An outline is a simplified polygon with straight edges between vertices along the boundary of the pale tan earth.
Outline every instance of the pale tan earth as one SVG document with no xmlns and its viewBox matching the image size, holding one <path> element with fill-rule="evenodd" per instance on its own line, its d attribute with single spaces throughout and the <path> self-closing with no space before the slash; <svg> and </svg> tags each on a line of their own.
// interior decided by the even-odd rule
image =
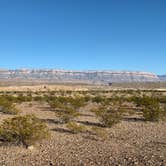
<svg viewBox="0 0 166 166">
<path fill-rule="evenodd" d="M 70 166 L 107 166 L 111 165 L 116 166 L 135 166 L 133 165 L 142 166 L 166 166 L 166 123 L 164 122 L 154 123 L 150 122 L 146 122 L 140 119 L 133 118 L 135 117 L 130 116 L 111 128 L 106 129 L 108 133 L 108 138 L 103 139 L 92 134 L 87 132 L 87 133 L 72 134 L 63 124 L 57 124 L 57 120 L 55 115 L 46 103 L 38 102 L 34 102 L 28 103 L 17 104 L 16 106 L 22 110 L 22 114 L 27 114 L 32 113 L 45 121 L 49 127 L 51 131 L 51 138 L 35 145 L 34 148 L 26 149 L 20 146 L 20 147 L 12 145 L 6 145 L 2 144 L 0 147 L 0 166 Z M 91 112 L 87 111 L 94 106 L 90 104 L 84 108 L 80 108 L 81 116 L 76 121 L 84 125 L 88 128 L 99 125 L 99 123 L 95 116 Z M 8 115 L 1 113 L 0 112 L 0 123 L 4 118 L 13 117 Z"/>
<path fill-rule="evenodd" d="M 128 89 L 135 90 L 139 89 L 144 90 L 150 89 L 148 90 L 155 90 L 162 91 L 160 92 L 166 91 L 166 82 L 148 83 L 112 83 L 112 85 L 110 86 L 106 84 L 96 84 L 74 83 L 62 83 L 64 84 L 57 83 L 53 83 L 35 82 L 29 82 L 11 81 L 5 82 L 0 80 L 0 91 L 30 91 L 34 92 L 35 91 L 55 91 L 59 90 L 70 91 L 78 91 L 97 90 L 121 90 Z"/>
<path fill-rule="evenodd" d="M 83 90 L 88 90 L 88 88 L 79 86 L 69 86 L 65 85 L 67 86 L 63 85 L 35 85 L 33 86 L 6 86 L 0 87 L 0 91 L 33 91 L 31 92 L 38 91 L 47 91 L 51 90 L 49 91 L 56 90 L 70 90 L 74 91 Z"/>
<path fill-rule="evenodd" d="M 60 91 L 58 90 L 67 91 L 80 91 L 97 90 L 116 90 L 114 91 L 119 90 L 137 90 L 137 88 L 129 88 L 117 87 L 101 86 L 94 86 L 86 85 L 88 86 L 74 85 L 75 86 L 67 85 L 36 85 L 32 86 L 0 86 L 0 91 L 3 92 L 10 91 L 8 92 L 17 91 L 19 92 L 23 91 L 27 92 L 28 91 L 34 92 L 37 91 L 41 92 L 54 91 Z M 166 88 L 155 88 L 151 89 L 153 90 L 162 91 L 160 92 L 166 91 Z M 141 90 L 145 90 L 147 89 L 141 88 Z"/>
</svg>

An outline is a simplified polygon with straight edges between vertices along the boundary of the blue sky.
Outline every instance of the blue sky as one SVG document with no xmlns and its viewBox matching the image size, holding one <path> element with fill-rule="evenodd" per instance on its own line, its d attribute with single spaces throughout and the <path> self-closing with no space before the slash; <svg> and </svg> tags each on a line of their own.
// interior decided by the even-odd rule
<svg viewBox="0 0 166 166">
<path fill-rule="evenodd" d="M 0 0 L 0 68 L 8 68 L 12 69 L 19 68 L 47 68 L 70 69 L 98 69 L 150 71 L 159 74 L 166 74 L 166 0 Z"/>
</svg>

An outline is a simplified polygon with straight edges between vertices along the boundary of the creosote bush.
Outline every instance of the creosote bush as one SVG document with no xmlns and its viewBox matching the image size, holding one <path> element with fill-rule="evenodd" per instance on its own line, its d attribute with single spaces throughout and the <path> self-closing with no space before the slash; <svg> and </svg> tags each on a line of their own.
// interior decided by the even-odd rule
<svg viewBox="0 0 166 166">
<path fill-rule="evenodd" d="M 91 132 L 94 134 L 98 137 L 104 140 L 108 138 L 108 131 L 107 133 L 106 129 L 100 127 L 94 126 L 92 127 L 91 128 Z"/>
<path fill-rule="evenodd" d="M 162 110 L 158 107 L 154 107 L 152 108 L 148 107 L 144 109 L 143 110 L 143 116 L 146 121 L 159 121 L 162 117 L 161 118 L 162 112 Z"/>
<path fill-rule="evenodd" d="M 67 123 L 71 121 L 75 118 L 79 116 L 80 114 L 78 110 L 80 107 L 84 106 L 85 102 L 84 98 L 81 98 L 77 97 L 79 98 L 68 97 L 64 97 L 60 96 L 62 97 L 52 97 L 48 98 L 48 102 L 52 110 L 53 111 L 54 111 L 57 118 L 59 118 L 60 122 L 63 123 Z"/>
<path fill-rule="evenodd" d="M 47 97 L 47 100 L 51 107 L 53 108 L 57 108 L 62 105 L 65 106 L 69 106 L 75 108 L 73 109 L 77 109 L 85 105 L 86 103 L 86 99 L 83 97 L 75 96 L 77 97 L 66 97 L 60 96 L 58 97 Z"/>
<path fill-rule="evenodd" d="M 114 109 L 114 108 L 101 107 L 99 108 L 91 111 L 95 113 L 99 120 L 102 124 L 103 126 L 107 127 L 111 127 L 115 124 L 119 123 L 121 119 L 122 115 L 121 116 L 121 111 L 119 110 Z"/>
<path fill-rule="evenodd" d="M 14 144 L 19 145 L 23 145 L 27 147 L 27 146 L 32 145 L 37 142 L 41 140 L 49 137 L 49 130 L 46 124 L 39 119 L 33 115 L 27 115 L 23 116 L 18 116 L 11 118 L 5 119 L 2 124 L 0 128 L 0 138 L 5 142 L 13 143 Z"/>
<path fill-rule="evenodd" d="M 92 98 L 92 102 L 99 103 L 103 103 L 101 102 L 105 101 L 105 97 L 104 99 L 103 97 L 98 95 L 99 96 L 94 96 L 96 97 Z"/>
<path fill-rule="evenodd" d="M 166 104 L 164 104 L 162 111 L 162 120 L 166 121 Z"/>
<path fill-rule="evenodd" d="M 75 118 L 79 116 L 81 114 L 79 112 L 74 110 L 73 108 L 67 107 L 62 107 L 64 108 L 57 109 L 55 110 L 55 114 L 58 119 L 59 117 L 60 122 L 63 123 L 67 123 L 71 121 Z"/>
<path fill-rule="evenodd" d="M 71 122 L 67 123 L 66 127 L 73 133 L 75 134 L 78 133 L 85 132 L 86 131 L 86 127 L 84 125 L 78 124 L 74 122 Z"/>
<path fill-rule="evenodd" d="M 8 101 L 5 99 L 1 99 L 0 102 L 0 111 L 4 113 L 9 114 L 16 115 L 20 113 L 20 110 L 16 108 L 14 104 L 12 102 Z"/>
<path fill-rule="evenodd" d="M 158 121 L 162 118 L 163 112 L 160 106 L 160 104 L 157 98 L 156 97 L 144 96 L 141 98 L 136 98 L 135 101 L 136 102 L 138 106 L 142 106 L 143 107 L 143 111 L 142 109 L 144 119 L 148 121 Z"/>
</svg>

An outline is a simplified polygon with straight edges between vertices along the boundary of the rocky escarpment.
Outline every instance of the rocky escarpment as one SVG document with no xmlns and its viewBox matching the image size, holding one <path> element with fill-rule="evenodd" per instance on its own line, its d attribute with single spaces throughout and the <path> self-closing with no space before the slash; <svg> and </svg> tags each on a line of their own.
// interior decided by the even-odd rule
<svg viewBox="0 0 166 166">
<path fill-rule="evenodd" d="M 166 75 L 160 75 L 158 76 L 161 82 L 166 82 Z"/>
<path fill-rule="evenodd" d="M 105 71 L 107 70 L 101 71 L 95 71 L 97 70 L 91 71 L 83 71 L 63 70 L 38 70 L 21 69 L 19 70 L 0 70 L 0 79 L 12 79 L 41 80 L 45 80 L 55 82 L 81 82 L 100 83 L 120 82 L 154 82 L 159 81 L 159 80 L 158 76 L 152 73 L 146 72 L 139 72 L 119 71 Z"/>
</svg>

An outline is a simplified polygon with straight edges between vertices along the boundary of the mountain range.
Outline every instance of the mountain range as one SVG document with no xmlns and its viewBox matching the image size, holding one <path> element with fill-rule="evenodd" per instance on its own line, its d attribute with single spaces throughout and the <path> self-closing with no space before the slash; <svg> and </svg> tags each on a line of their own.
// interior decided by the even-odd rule
<svg viewBox="0 0 166 166">
<path fill-rule="evenodd" d="M 158 76 L 160 80 L 160 81 L 165 82 L 166 82 L 166 75 L 158 75 Z"/>
<path fill-rule="evenodd" d="M 161 76 L 157 76 L 156 74 L 148 72 L 130 71 L 122 71 L 102 70 L 88 70 L 84 71 L 72 70 L 67 70 L 47 69 L 27 69 L 7 70 L 1 69 L 0 72 L 0 80 L 9 80 L 7 79 L 14 80 L 29 80 L 33 81 L 34 80 L 56 82 L 75 82 L 96 83 L 103 83 L 122 82 L 151 82 L 166 81 L 166 75 Z"/>
</svg>

